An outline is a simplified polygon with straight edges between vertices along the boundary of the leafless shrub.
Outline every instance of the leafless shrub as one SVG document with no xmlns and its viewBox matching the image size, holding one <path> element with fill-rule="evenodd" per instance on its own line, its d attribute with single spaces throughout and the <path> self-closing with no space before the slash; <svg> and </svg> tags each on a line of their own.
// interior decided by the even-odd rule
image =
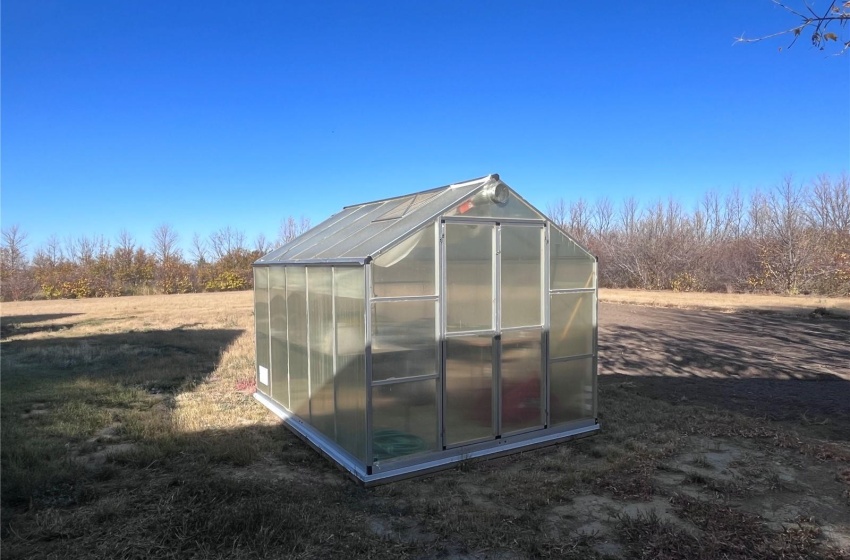
<svg viewBox="0 0 850 560">
<path fill-rule="evenodd" d="M 767 291 L 781 293 L 818 293 L 830 295 L 850 295 L 850 179 L 845 172 L 836 181 L 825 175 L 820 176 L 808 186 L 787 177 L 767 192 L 755 191 L 746 202 L 737 188 L 724 197 L 714 191 L 707 192 L 692 211 L 688 212 L 674 198 L 642 206 L 633 196 L 624 200 L 615 213 L 610 200 L 601 199 L 590 205 L 583 198 L 570 203 L 561 199 L 547 206 L 551 219 L 589 247 L 600 258 L 600 282 L 602 286 L 653 289 L 724 291 Z"/>
</svg>

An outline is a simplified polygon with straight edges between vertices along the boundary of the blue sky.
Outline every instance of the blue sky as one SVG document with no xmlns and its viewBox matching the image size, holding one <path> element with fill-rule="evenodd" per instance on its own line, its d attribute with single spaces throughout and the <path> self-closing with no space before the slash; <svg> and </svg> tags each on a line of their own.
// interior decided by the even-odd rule
<svg viewBox="0 0 850 560">
<path fill-rule="evenodd" d="M 3 0 L 2 11 L 2 227 L 17 223 L 29 236 L 31 250 L 48 238 L 101 234 L 113 239 L 125 228 L 146 244 L 157 224 L 171 223 L 185 240 L 228 226 L 274 238 L 283 217 L 304 215 L 316 223 L 348 204 L 429 188 L 495 172 L 541 210 L 556 199 L 635 196 L 644 203 L 672 196 L 689 207 L 707 190 L 768 188 L 789 173 L 804 181 L 824 172 L 835 176 L 850 168 L 850 56 L 825 56 L 802 40 L 788 51 L 786 39 L 733 46 L 734 36 L 770 33 L 793 25 L 793 19 L 766 0 L 699 2 L 430 1 L 292 2 L 124 2 L 77 0 Z"/>
</svg>

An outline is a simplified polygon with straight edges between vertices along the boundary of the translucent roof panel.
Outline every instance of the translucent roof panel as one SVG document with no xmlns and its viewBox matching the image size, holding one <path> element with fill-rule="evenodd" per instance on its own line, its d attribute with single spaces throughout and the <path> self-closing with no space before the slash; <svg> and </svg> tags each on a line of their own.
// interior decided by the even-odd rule
<svg viewBox="0 0 850 560">
<path fill-rule="evenodd" d="M 546 220 L 545 216 L 534 208 L 499 180 L 498 174 L 484 177 L 416 193 L 346 207 L 339 213 L 258 260 L 256 264 L 292 264 L 347 263 L 362 264 L 442 216 L 489 218 Z M 503 200 L 494 193 L 506 196 Z"/>
<path fill-rule="evenodd" d="M 363 236 L 370 237 L 375 229 L 386 222 L 376 220 L 394 205 L 390 202 L 363 205 L 352 214 L 357 218 L 340 222 L 329 228 L 312 244 L 289 256 L 290 258 L 299 259 L 309 259 L 336 258 L 341 256 L 340 250 L 336 248 L 337 245 L 344 244 L 353 236 Z"/>
<path fill-rule="evenodd" d="M 336 214 L 295 238 L 267 254 L 258 260 L 257 263 L 277 262 L 285 259 L 287 255 L 292 255 L 303 248 L 308 246 L 313 243 L 330 229 L 332 229 L 342 222 L 347 220 L 350 222 L 358 209 L 357 207 L 345 208 L 342 212 Z"/>
<path fill-rule="evenodd" d="M 346 251 L 342 256 L 355 256 L 368 250 L 373 257 L 383 249 L 393 244 L 407 234 L 412 233 L 444 213 L 446 208 L 457 204 L 457 202 L 466 198 L 473 192 L 481 186 L 478 184 L 471 188 L 465 188 L 446 190 L 431 197 L 424 203 L 414 210 L 410 211 L 402 218 L 388 223 L 384 223 L 385 227 L 366 240 L 352 239 Z M 355 241 L 360 241 L 356 246 Z"/>
</svg>

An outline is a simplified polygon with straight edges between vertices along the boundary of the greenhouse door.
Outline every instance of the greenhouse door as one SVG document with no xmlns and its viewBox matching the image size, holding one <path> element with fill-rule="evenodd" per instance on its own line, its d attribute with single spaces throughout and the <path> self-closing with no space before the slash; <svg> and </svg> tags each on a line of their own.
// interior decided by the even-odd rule
<svg viewBox="0 0 850 560">
<path fill-rule="evenodd" d="M 442 238 L 443 290 L 442 303 L 445 339 L 443 351 L 444 369 L 444 393 L 442 420 L 443 442 L 446 447 L 499 438 L 503 435 L 540 428 L 544 425 L 543 396 L 544 389 L 542 349 L 543 331 L 543 267 L 544 223 L 447 220 L 443 224 Z"/>
</svg>

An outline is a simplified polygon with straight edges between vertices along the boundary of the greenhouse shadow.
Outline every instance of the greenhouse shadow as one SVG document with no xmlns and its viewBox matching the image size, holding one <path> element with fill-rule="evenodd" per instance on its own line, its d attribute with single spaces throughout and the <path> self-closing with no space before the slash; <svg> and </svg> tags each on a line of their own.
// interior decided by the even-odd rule
<svg viewBox="0 0 850 560">
<path fill-rule="evenodd" d="M 136 386 L 159 391 L 175 390 L 183 384 L 200 381 L 217 368 L 223 350 L 244 333 L 244 329 L 175 329 L 88 335 L 83 336 L 12 340 L 3 342 L 3 389 L 15 391 L 15 400 L 26 400 L 26 393 L 38 388 L 39 384 L 58 381 L 67 382 L 85 378 L 110 384 L 116 388 Z M 61 398 L 60 389 L 53 388 L 49 391 Z M 57 325 L 47 325 L 48 329 L 56 330 Z"/>
<path fill-rule="evenodd" d="M 633 383 L 638 393 L 670 402 L 721 408 L 759 418 L 792 423 L 813 430 L 818 436 L 850 441 L 850 324 L 847 320 L 814 315 L 806 317 L 761 313 L 727 313 L 716 311 L 601 305 L 600 310 L 600 382 L 603 392 L 607 384 Z"/>
<path fill-rule="evenodd" d="M 74 324 L 65 324 L 57 325 L 50 323 L 44 325 L 32 326 L 24 326 L 34 323 L 38 323 L 56 320 L 74 316 L 82 315 L 82 313 L 54 313 L 52 314 L 40 314 L 18 315 L 5 316 L 0 319 L 0 338 L 6 338 L 12 335 L 22 335 L 45 331 L 54 331 L 69 328 Z"/>
</svg>

